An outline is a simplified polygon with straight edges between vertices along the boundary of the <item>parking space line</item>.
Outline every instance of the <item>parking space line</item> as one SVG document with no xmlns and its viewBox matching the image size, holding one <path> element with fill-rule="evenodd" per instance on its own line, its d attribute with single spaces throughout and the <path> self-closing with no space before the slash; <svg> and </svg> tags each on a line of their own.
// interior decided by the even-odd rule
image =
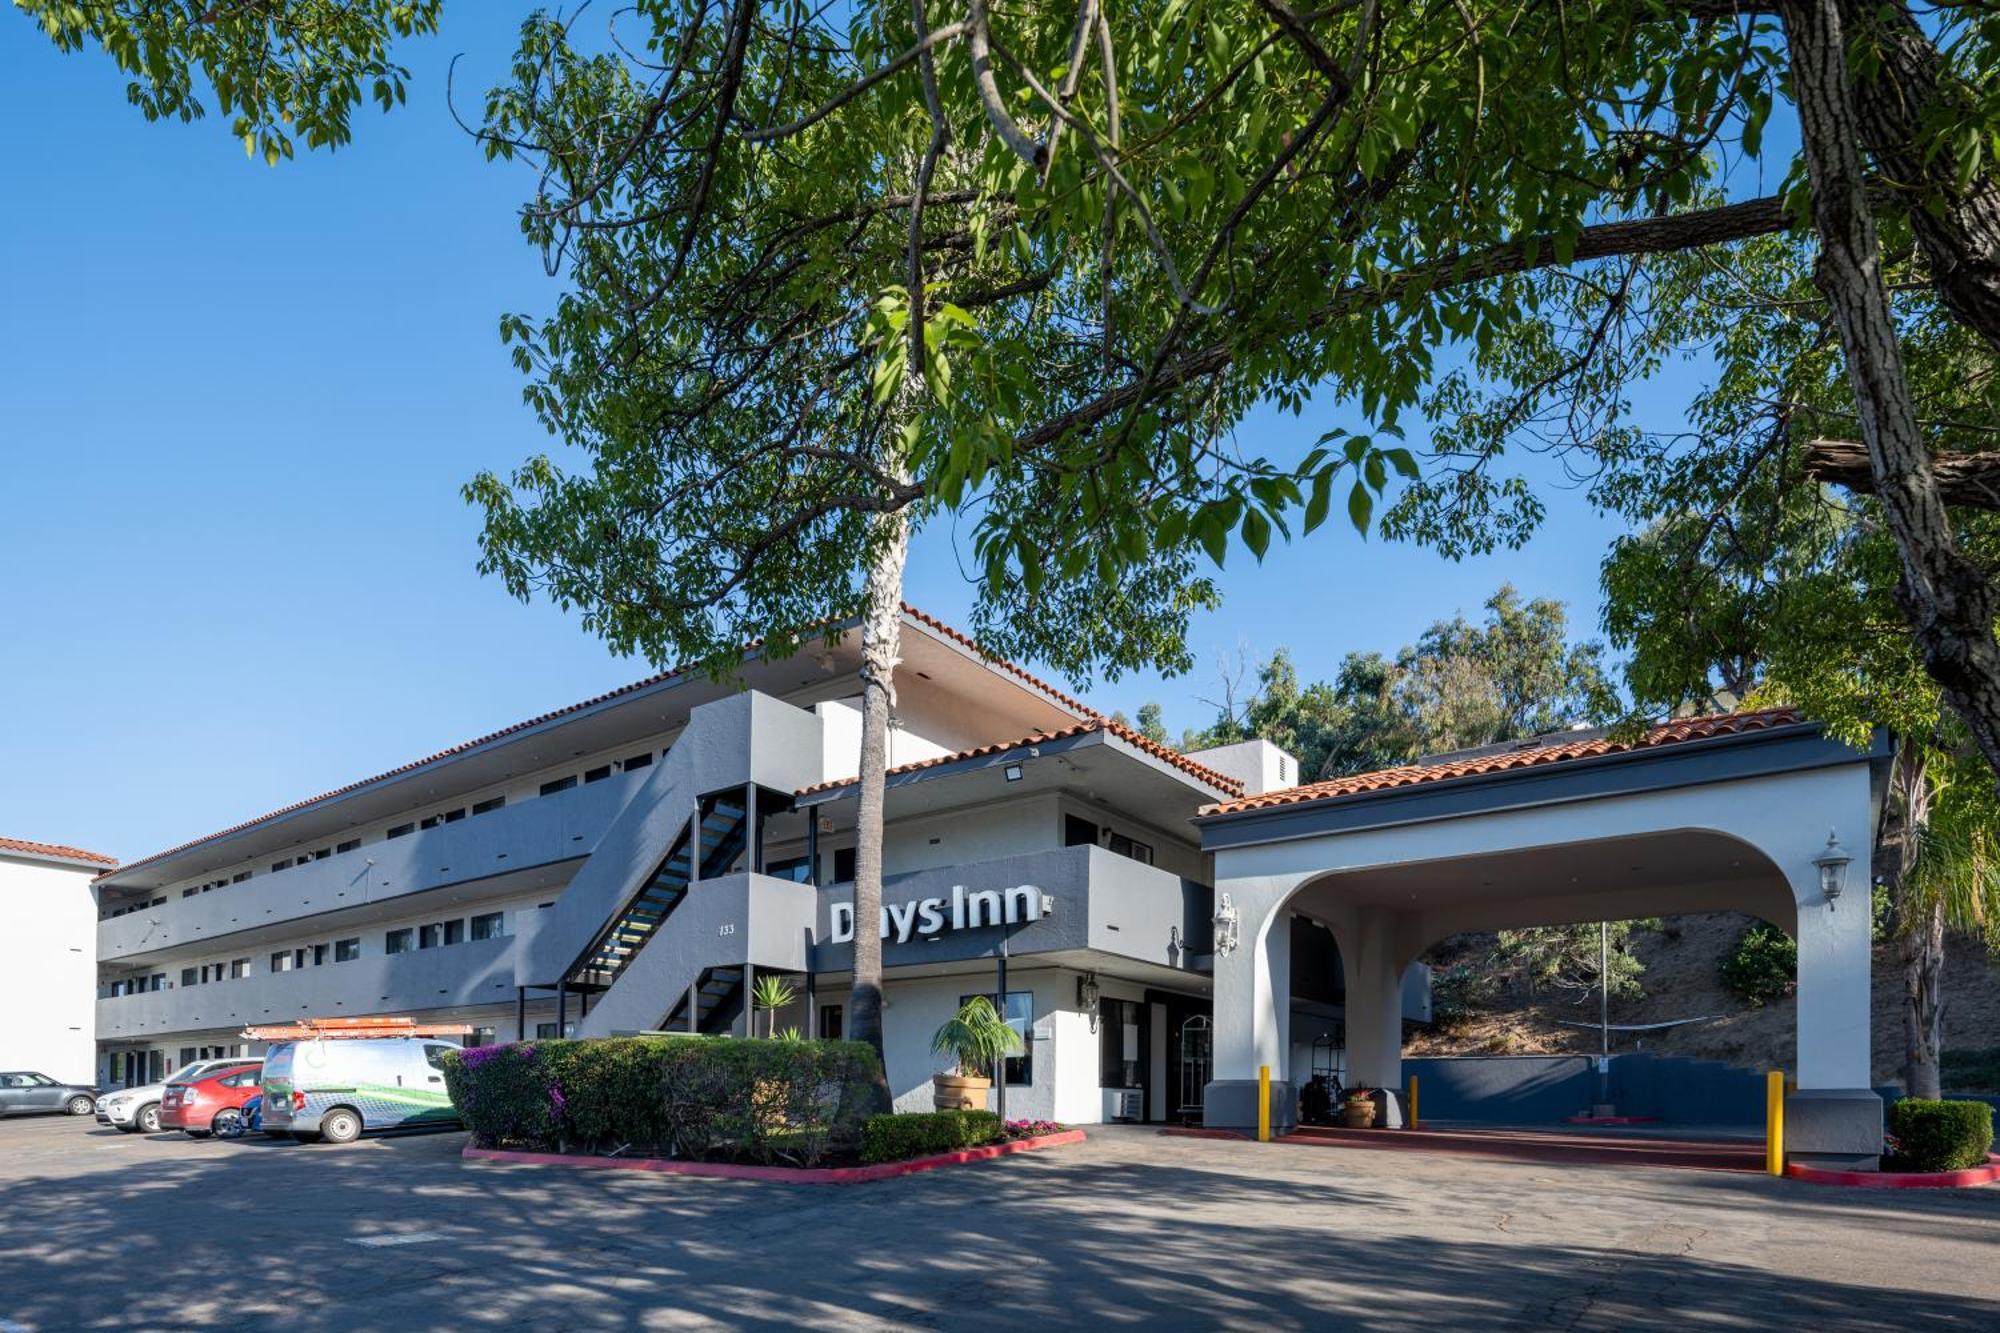
<svg viewBox="0 0 2000 1333">
<path fill-rule="evenodd" d="M 383 1247 L 428 1243 L 449 1239 L 443 1233 L 431 1232 L 409 1232 L 347 1238 L 349 1243 L 369 1247 Z M 0 1333 L 9 1333 L 4 1328 L 0 1328 Z"/>
</svg>

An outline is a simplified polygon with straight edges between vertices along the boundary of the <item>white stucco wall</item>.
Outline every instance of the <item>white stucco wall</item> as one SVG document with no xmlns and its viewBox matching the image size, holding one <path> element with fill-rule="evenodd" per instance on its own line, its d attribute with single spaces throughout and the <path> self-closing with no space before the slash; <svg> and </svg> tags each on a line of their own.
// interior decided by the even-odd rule
<svg viewBox="0 0 2000 1333">
<path fill-rule="evenodd" d="M 94 1084 L 96 933 L 96 908 L 90 882 L 96 870 L 0 854 L 0 1069 L 37 1071 L 63 1081 Z"/>
</svg>

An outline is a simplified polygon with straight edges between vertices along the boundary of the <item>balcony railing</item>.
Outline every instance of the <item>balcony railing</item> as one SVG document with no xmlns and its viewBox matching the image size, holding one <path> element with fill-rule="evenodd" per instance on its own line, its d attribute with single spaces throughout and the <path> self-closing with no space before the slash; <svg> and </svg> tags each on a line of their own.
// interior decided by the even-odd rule
<svg viewBox="0 0 2000 1333">
<path fill-rule="evenodd" d="M 220 942 L 235 933 L 582 857 L 590 851 L 647 774 L 641 769 L 545 797 L 521 801 L 474 817 L 361 847 L 188 897 L 102 921 L 98 927 L 98 958 L 102 964 L 146 957 L 190 945 Z"/>
<path fill-rule="evenodd" d="M 369 954 L 352 961 L 98 1000 L 97 1036 L 100 1041 L 118 1041 L 173 1032 L 228 1030 L 301 1018 L 403 1012 L 511 1001 L 514 997 L 513 938 L 502 937 L 392 955 Z"/>
</svg>

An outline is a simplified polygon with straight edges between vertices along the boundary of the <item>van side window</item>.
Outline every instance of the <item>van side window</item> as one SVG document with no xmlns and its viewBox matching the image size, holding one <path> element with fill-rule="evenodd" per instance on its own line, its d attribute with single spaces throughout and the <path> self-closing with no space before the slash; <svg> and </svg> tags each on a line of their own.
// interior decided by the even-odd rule
<svg viewBox="0 0 2000 1333">
<path fill-rule="evenodd" d="M 424 1050 L 427 1061 L 433 1068 L 442 1072 L 444 1068 L 443 1057 L 444 1053 L 458 1049 L 448 1044 L 438 1043 L 425 1043 Z"/>
</svg>

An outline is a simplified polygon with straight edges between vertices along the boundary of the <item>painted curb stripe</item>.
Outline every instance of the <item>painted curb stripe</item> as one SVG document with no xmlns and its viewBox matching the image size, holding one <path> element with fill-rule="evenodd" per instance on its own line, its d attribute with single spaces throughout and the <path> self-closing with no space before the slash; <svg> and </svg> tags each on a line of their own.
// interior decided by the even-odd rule
<svg viewBox="0 0 2000 1333">
<path fill-rule="evenodd" d="M 1883 1190 L 1963 1188 L 1982 1186 L 2000 1179 L 2000 1158 L 1989 1154 L 1989 1165 L 1948 1172 L 1923 1173 L 1911 1172 L 1853 1172 L 1816 1168 L 1800 1163 L 1789 1163 L 1786 1168 L 1787 1177 L 1811 1183 Z"/>
<path fill-rule="evenodd" d="M 607 1158 L 478 1148 L 468 1144 L 461 1155 L 467 1160 L 487 1160 L 529 1165 L 555 1165 L 589 1169 L 624 1169 L 699 1177 L 807 1184 L 843 1184 L 872 1182 L 1029 1151 L 1083 1142 L 1087 1136 L 1082 1129 L 1071 1130 L 901 1162 L 834 1168 L 797 1168 L 639 1158 Z"/>
</svg>

